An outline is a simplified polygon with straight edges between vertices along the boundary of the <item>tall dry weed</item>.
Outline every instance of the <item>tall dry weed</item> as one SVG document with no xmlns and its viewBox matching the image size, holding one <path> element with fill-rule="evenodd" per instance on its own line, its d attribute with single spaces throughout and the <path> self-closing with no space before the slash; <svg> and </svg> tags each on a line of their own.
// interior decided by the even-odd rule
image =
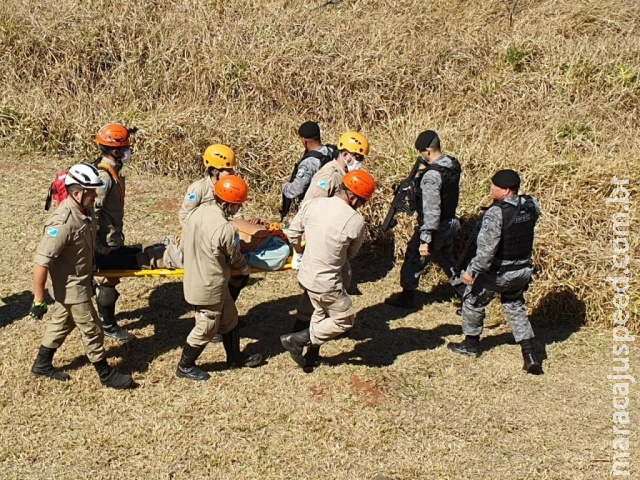
<svg viewBox="0 0 640 480">
<path fill-rule="evenodd" d="M 372 240 L 380 240 L 379 224 L 389 205 L 392 184 L 407 173 L 415 155 L 410 149 L 418 132 L 429 127 L 440 131 L 445 150 L 458 156 L 466 169 L 460 212 L 469 217 L 488 201 L 488 179 L 497 168 L 513 167 L 524 177 L 523 191 L 540 197 L 545 213 L 538 228 L 536 262 L 540 271 L 531 290 L 532 304 L 554 305 L 543 300 L 567 289 L 586 304 L 588 321 L 610 325 L 611 289 L 603 279 L 612 272 L 610 211 L 605 204 L 613 175 L 630 179 L 633 199 L 638 196 L 640 64 L 640 4 L 635 1 L 521 1 L 516 5 L 496 0 L 425 2 L 405 0 L 320 2 L 302 1 L 148 1 L 46 2 L 2 0 L 0 11 L 0 139 L 15 150 L 34 151 L 58 157 L 59 167 L 65 166 L 67 156 L 93 157 L 92 135 L 101 124 L 115 120 L 137 125 L 136 169 L 192 177 L 200 176 L 199 156 L 209 142 L 226 142 L 236 150 L 252 189 L 251 208 L 265 216 L 276 215 L 280 185 L 301 153 L 294 129 L 305 119 L 320 121 L 326 141 L 334 142 L 345 129 L 358 129 L 370 138 L 373 153 L 366 164 L 379 180 L 381 190 L 366 210 Z M 400 254 L 412 224 L 404 219 L 395 234 Z M 558 305 L 548 316 L 572 315 L 579 305 Z M 638 267 L 635 234 L 632 229 L 632 272 Z M 637 314 L 638 298 L 635 293 L 630 307 Z M 637 223 L 637 208 L 632 209 L 632 227 Z"/>
</svg>

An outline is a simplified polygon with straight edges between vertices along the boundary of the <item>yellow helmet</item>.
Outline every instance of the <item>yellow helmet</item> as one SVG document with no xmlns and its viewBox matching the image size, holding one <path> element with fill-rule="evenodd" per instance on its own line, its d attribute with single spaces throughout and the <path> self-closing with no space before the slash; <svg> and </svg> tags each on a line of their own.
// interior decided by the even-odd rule
<svg viewBox="0 0 640 480">
<path fill-rule="evenodd" d="M 203 162 L 206 167 L 212 167 L 218 169 L 230 169 L 236 167 L 235 155 L 232 149 L 225 145 L 220 144 L 209 145 L 205 151 L 203 157 Z"/>
<path fill-rule="evenodd" d="M 349 131 L 341 135 L 339 139 L 338 145 L 338 150 L 346 150 L 351 153 L 355 154 L 359 154 L 364 156 L 368 155 L 369 151 L 369 145 L 367 140 L 364 136 L 357 132 L 353 131 Z"/>
</svg>

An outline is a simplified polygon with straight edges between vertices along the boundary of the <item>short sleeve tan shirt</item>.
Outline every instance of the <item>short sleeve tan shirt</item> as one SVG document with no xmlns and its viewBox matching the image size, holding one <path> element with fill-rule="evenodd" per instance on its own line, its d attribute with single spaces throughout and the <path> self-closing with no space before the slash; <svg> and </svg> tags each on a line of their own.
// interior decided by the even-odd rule
<svg viewBox="0 0 640 480">
<path fill-rule="evenodd" d="M 315 198 L 326 197 L 330 197 L 334 195 L 338 188 L 342 184 L 342 180 L 346 172 L 336 160 L 332 160 L 324 166 L 312 177 L 310 185 L 304 197 L 304 201 Z"/>
<path fill-rule="evenodd" d="M 213 185 L 209 176 L 192 183 L 188 188 L 179 211 L 179 221 L 183 230 L 186 229 L 187 218 L 200 204 L 213 202 L 215 199 L 213 191 Z"/>
<path fill-rule="evenodd" d="M 342 269 L 349 259 L 354 257 L 358 252 L 363 242 L 364 236 L 364 220 L 360 214 L 339 197 L 313 199 L 303 202 L 288 231 L 291 241 L 299 240 L 304 232 L 306 243 L 298 276 L 298 281 L 308 290 L 318 293 L 324 293 L 343 289 Z"/>
<path fill-rule="evenodd" d="M 240 251 L 240 241 L 237 229 L 227 221 L 223 212 L 216 202 L 199 205 L 191 214 L 181 240 L 181 244 L 184 250 L 184 293 L 186 301 L 193 305 L 213 305 L 221 302 L 232 269 L 247 270 L 248 266 Z"/>
<path fill-rule="evenodd" d="M 84 215 L 71 198 L 66 198 L 48 219 L 45 224 L 42 238 L 36 250 L 34 262 L 39 265 L 48 268 L 51 284 L 49 290 L 52 297 L 58 302 L 65 304 L 77 304 L 89 301 L 92 295 L 91 284 L 92 273 L 94 262 L 94 253 L 96 234 L 96 218 L 90 210 L 88 215 Z"/>
<path fill-rule="evenodd" d="M 103 187 L 97 189 L 97 196 L 95 204 L 95 209 L 98 225 L 97 239 L 98 247 L 122 247 L 125 243 L 123 230 L 124 210 L 124 200 L 116 183 L 108 172 L 100 169 L 99 174 L 104 184 Z M 120 176 L 121 184 L 124 191 L 125 186 L 125 178 Z M 100 161 L 115 166 L 114 163 L 106 159 Z"/>
</svg>

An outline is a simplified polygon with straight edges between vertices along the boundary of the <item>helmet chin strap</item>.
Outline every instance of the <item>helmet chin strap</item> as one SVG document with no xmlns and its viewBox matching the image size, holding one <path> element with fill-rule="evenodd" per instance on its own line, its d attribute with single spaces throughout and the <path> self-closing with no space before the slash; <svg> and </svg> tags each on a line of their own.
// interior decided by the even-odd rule
<svg viewBox="0 0 640 480">
<path fill-rule="evenodd" d="M 83 201 L 85 197 L 86 189 L 84 188 L 83 187 L 81 196 L 80 201 L 77 200 L 74 195 L 71 195 L 71 197 L 78 206 L 83 212 L 84 213 L 86 213 L 87 209 L 83 204 Z"/>
</svg>

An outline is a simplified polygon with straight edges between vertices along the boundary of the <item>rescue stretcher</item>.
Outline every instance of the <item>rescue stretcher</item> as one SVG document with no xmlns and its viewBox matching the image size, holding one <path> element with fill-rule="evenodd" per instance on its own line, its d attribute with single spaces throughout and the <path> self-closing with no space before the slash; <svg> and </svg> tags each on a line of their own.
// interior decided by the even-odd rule
<svg viewBox="0 0 640 480">
<path fill-rule="evenodd" d="M 184 273 L 184 269 L 145 269 L 141 270 L 99 270 L 94 273 L 95 277 L 114 278 L 133 277 L 178 278 L 182 278 Z M 280 270 L 265 270 L 252 267 L 252 273 L 267 273 L 277 271 L 291 270 L 292 258 L 290 256 L 286 263 Z M 239 275 L 239 272 L 232 270 L 231 275 L 235 276 Z"/>
<path fill-rule="evenodd" d="M 97 270 L 93 275 L 97 277 L 114 278 L 133 277 L 178 278 L 182 278 L 184 273 L 183 268 L 170 269 L 162 268 L 156 269 L 118 270 Z M 263 239 L 271 236 L 275 236 L 286 239 L 282 231 L 280 223 L 273 223 L 268 226 L 268 234 L 253 232 L 253 235 Z M 289 255 L 284 266 L 277 270 L 263 269 L 252 267 L 251 273 L 264 273 L 278 271 L 290 270 L 292 266 L 293 255 Z M 238 276 L 241 274 L 236 270 L 231 270 L 231 276 Z M 238 229 L 241 234 L 251 234 L 240 228 Z M 236 220 L 236 222 L 246 222 L 243 220 Z M 306 242 L 303 240 L 301 244 L 304 246 Z M 258 244 L 254 244 L 252 248 L 256 248 Z M 179 237 L 180 233 L 175 236 Z"/>
</svg>

